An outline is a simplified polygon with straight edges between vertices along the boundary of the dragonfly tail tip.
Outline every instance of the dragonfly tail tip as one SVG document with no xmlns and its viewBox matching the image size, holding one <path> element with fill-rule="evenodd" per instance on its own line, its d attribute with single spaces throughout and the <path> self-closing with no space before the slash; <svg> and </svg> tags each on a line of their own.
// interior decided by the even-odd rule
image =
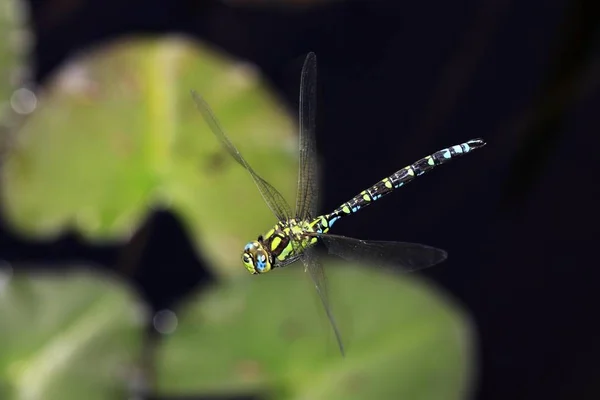
<svg viewBox="0 0 600 400">
<path fill-rule="evenodd" d="M 472 148 L 470 149 L 475 149 L 483 147 L 487 144 L 484 140 L 480 138 L 477 138 L 475 139 L 470 140 L 466 143 Z"/>
</svg>

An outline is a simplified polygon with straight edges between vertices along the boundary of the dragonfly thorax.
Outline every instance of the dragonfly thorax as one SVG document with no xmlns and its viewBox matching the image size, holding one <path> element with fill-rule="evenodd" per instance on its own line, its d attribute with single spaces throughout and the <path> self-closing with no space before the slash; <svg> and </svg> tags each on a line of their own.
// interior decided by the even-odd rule
<svg viewBox="0 0 600 400">
<path fill-rule="evenodd" d="M 316 234 L 324 233 L 328 230 L 327 225 L 327 220 L 323 215 L 311 221 L 291 219 L 277 223 L 273 228 L 263 235 L 259 236 L 258 240 L 249 242 L 245 247 L 242 256 L 242 260 L 247 270 L 253 274 L 259 274 L 267 272 L 275 268 L 281 267 L 289 264 L 298 258 L 304 250 L 313 245 L 317 242 Z"/>
<path fill-rule="evenodd" d="M 247 244 L 246 245 L 242 254 L 242 260 L 244 265 L 249 272 L 253 274 L 258 274 L 270 271 L 272 267 L 271 253 L 264 246 L 261 239 L 261 241 L 252 241 Z"/>
</svg>

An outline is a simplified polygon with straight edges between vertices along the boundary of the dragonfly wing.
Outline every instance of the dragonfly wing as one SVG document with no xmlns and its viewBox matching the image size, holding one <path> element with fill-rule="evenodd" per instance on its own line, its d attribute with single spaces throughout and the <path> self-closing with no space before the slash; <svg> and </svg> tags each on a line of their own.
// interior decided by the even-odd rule
<svg viewBox="0 0 600 400">
<path fill-rule="evenodd" d="M 296 206 L 296 218 L 299 220 L 306 220 L 311 219 L 316 216 L 318 204 L 318 173 L 315 138 L 316 122 L 316 94 L 317 66 L 316 55 L 311 52 L 307 56 L 302 70 L 300 88 L 299 111 L 299 163 L 298 182 Z"/>
<path fill-rule="evenodd" d="M 197 107 L 212 131 L 232 157 L 249 172 L 252 177 L 262 196 L 269 207 L 279 220 L 288 220 L 292 216 L 291 208 L 280 193 L 271 185 L 256 173 L 242 156 L 241 154 L 225 134 L 216 117 L 207 103 L 196 91 L 192 90 L 191 94 L 195 102 Z"/>
<path fill-rule="evenodd" d="M 319 234 L 318 236 L 328 248 L 329 253 L 351 261 L 363 262 L 369 264 L 376 264 L 399 268 L 404 271 L 413 271 L 429 267 L 444 261 L 447 257 L 447 253 L 443 250 L 425 245 L 413 243 L 385 241 L 369 241 L 337 235 L 325 234 Z"/>
<path fill-rule="evenodd" d="M 342 356 L 346 355 L 345 354 L 342 338 L 332 313 L 328 298 L 327 280 L 324 271 L 322 264 L 319 260 L 314 248 L 310 248 L 305 250 L 301 258 L 305 268 L 305 270 L 310 276 L 315 286 L 317 292 L 322 303 L 335 335 Z"/>
</svg>

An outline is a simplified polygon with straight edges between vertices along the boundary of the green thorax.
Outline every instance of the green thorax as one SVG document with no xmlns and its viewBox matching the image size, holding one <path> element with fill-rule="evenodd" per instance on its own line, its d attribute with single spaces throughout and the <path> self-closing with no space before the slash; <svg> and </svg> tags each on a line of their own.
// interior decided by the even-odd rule
<svg viewBox="0 0 600 400">
<path fill-rule="evenodd" d="M 317 238 L 314 234 L 325 233 L 329 230 L 329 220 L 324 216 L 320 216 L 310 221 L 292 219 L 285 221 L 281 221 L 264 235 L 259 240 L 263 245 L 271 254 L 273 267 L 279 267 L 287 261 L 302 253 L 305 249 L 317 243 Z"/>
</svg>

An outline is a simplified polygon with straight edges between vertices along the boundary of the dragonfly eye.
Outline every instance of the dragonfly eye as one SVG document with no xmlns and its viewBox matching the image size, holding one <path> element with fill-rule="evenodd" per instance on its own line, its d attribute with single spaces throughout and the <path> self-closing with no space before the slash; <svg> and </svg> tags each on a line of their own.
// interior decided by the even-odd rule
<svg viewBox="0 0 600 400">
<path fill-rule="evenodd" d="M 255 258 L 255 268 L 258 273 L 263 273 L 267 272 L 271 270 L 271 266 L 269 258 L 265 251 L 263 249 L 259 249 L 256 251 Z"/>
<path fill-rule="evenodd" d="M 250 273 L 255 274 L 256 272 L 252 255 L 248 253 L 248 247 L 242 254 L 242 259 L 243 263 L 246 268 Z"/>
</svg>

